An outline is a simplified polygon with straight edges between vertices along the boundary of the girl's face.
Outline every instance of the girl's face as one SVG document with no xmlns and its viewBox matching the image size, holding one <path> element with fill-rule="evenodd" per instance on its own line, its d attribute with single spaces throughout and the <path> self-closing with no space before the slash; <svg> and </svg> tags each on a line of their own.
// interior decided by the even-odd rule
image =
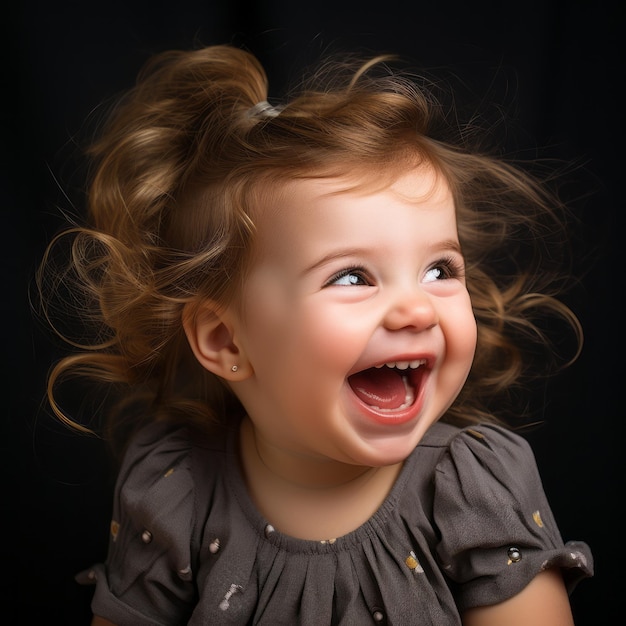
<svg viewBox="0 0 626 626">
<path fill-rule="evenodd" d="M 241 313 L 237 314 L 234 333 L 241 357 L 248 360 L 250 376 L 230 384 L 248 412 L 257 437 L 268 453 L 310 461 L 366 466 L 391 465 L 407 457 L 428 429 L 446 411 L 462 387 L 472 363 L 476 341 L 476 325 L 464 278 L 463 261 L 458 240 L 453 199 L 444 179 L 425 167 L 404 176 L 383 191 L 345 191 L 349 184 L 343 179 L 307 180 L 291 183 L 274 206 L 260 214 L 255 260 L 243 291 Z"/>
</svg>

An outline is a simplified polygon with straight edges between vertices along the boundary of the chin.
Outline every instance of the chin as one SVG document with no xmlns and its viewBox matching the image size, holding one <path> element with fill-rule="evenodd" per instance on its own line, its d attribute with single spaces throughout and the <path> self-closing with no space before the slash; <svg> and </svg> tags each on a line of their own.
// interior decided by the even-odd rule
<svg viewBox="0 0 626 626">
<path fill-rule="evenodd" d="M 403 435 L 389 436 L 375 439 L 369 438 L 363 442 L 363 447 L 359 455 L 359 464 L 375 467 L 381 467 L 393 465 L 404 462 L 411 454 L 422 438 L 423 434 L 420 428 L 419 432 L 410 432 Z"/>
</svg>

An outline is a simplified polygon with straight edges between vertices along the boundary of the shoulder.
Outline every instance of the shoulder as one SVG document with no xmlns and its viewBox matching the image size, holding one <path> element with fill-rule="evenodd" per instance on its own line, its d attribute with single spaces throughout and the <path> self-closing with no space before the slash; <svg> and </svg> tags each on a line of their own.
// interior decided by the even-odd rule
<svg viewBox="0 0 626 626">
<path fill-rule="evenodd" d="M 499 463 L 519 462 L 535 464 L 535 458 L 531 447 L 527 440 L 520 434 L 503 426 L 492 424 L 478 424 L 461 428 L 448 426 L 453 432 L 447 431 L 449 455 L 467 455 L 478 458 L 484 463 L 491 461 Z"/>
<path fill-rule="evenodd" d="M 443 569 L 460 587 L 459 603 L 462 609 L 501 601 L 518 593 L 540 572 L 551 567 L 561 567 L 571 585 L 592 573 L 592 558 L 587 546 L 578 542 L 564 543 L 546 496 L 531 446 L 523 436 L 497 425 L 479 425 L 447 432 L 450 438 L 436 465 L 434 476 L 433 520 L 441 537 L 437 550 Z"/>
<path fill-rule="evenodd" d="M 117 480 L 113 503 L 113 517 L 111 526 L 112 556 L 116 553 L 126 562 L 129 543 L 142 553 L 156 558 L 157 554 L 165 554 L 168 566 L 180 573 L 189 572 L 194 560 L 192 549 L 204 517 L 211 504 L 211 495 L 214 491 L 213 484 L 224 477 L 220 465 L 224 463 L 228 439 L 225 433 L 209 439 L 190 432 L 186 427 L 164 423 L 154 423 L 140 430 L 129 444 Z M 143 559 L 135 559 L 138 564 Z"/>
<path fill-rule="evenodd" d="M 556 538 L 557 533 L 546 499 L 533 452 L 528 442 L 520 435 L 498 425 L 483 424 L 446 431 L 447 443 L 439 458 L 434 474 L 435 496 L 435 514 L 443 525 L 456 511 L 463 515 L 464 525 L 474 519 L 477 527 L 481 528 L 488 524 L 497 524 L 504 531 L 513 515 L 522 515 L 532 520 L 537 528 L 550 526 Z"/>
<path fill-rule="evenodd" d="M 458 426 L 442 422 L 437 422 L 427 432 L 419 445 L 428 447 L 451 448 L 473 447 L 477 442 L 491 450 L 509 450 L 526 455 L 532 455 L 532 451 L 526 439 L 521 435 L 502 425 L 485 423 L 463 426 Z"/>
<path fill-rule="evenodd" d="M 228 444 L 228 435 L 218 430 L 215 436 L 210 437 L 190 431 L 186 426 L 167 422 L 155 422 L 144 427 L 135 433 L 125 452 L 118 476 L 118 482 L 126 482 L 131 477 L 133 482 L 140 482 L 147 486 L 160 479 L 165 472 L 169 477 L 175 471 L 182 469 L 190 470 L 194 456 L 211 457 L 225 451 Z"/>
<path fill-rule="evenodd" d="M 438 469 L 442 470 L 449 467 L 450 459 L 455 458 L 471 463 L 505 465 L 520 463 L 535 466 L 534 454 L 530 445 L 524 437 L 502 426 L 494 424 L 480 424 L 462 427 L 440 422 L 431 427 L 417 447 L 423 453 L 428 451 L 438 463 L 444 462 Z"/>
<path fill-rule="evenodd" d="M 498 425 L 482 424 L 461 429 L 452 434 L 436 468 L 435 482 L 440 494 L 454 493 L 461 489 L 470 502 L 497 502 L 500 507 L 506 503 L 512 506 L 530 507 L 537 506 L 544 501 L 543 487 L 532 448 L 523 436 Z"/>
<path fill-rule="evenodd" d="M 136 433 L 126 450 L 117 480 L 113 513 L 120 518 L 129 518 L 137 525 L 144 525 L 151 521 L 153 527 L 166 524 L 168 519 L 173 520 L 173 524 L 191 524 L 197 504 L 198 485 L 202 484 L 202 491 L 210 492 L 210 486 L 206 481 L 217 480 L 220 475 L 218 467 L 224 458 L 227 445 L 227 434 L 218 434 L 213 438 L 201 437 L 184 426 L 160 422 L 146 426 Z M 179 533 L 181 529 L 170 528 L 170 532 Z"/>
<path fill-rule="evenodd" d="M 114 534 L 124 531 L 129 538 L 139 534 L 145 543 L 157 545 L 164 550 L 175 553 L 176 568 L 185 569 L 189 564 L 189 544 L 196 514 L 197 502 L 197 455 L 219 463 L 219 454 L 213 455 L 207 454 L 207 448 L 193 437 L 187 428 L 166 423 L 153 423 L 137 432 L 128 446 L 118 475 L 113 504 L 112 541 L 120 541 Z M 211 446 L 217 452 L 220 446 L 218 441 Z M 213 473 L 204 472 L 208 477 Z"/>
<path fill-rule="evenodd" d="M 440 422 L 433 425 L 417 447 L 422 456 L 428 451 L 432 457 L 439 483 L 447 478 L 454 480 L 469 478 L 466 472 L 491 473 L 497 474 L 501 480 L 504 475 L 511 474 L 511 480 L 519 475 L 519 469 L 523 470 L 521 479 L 538 479 L 535 457 L 532 448 L 524 437 L 502 426 L 491 424 L 482 424 L 460 427 Z M 463 466 L 463 476 L 457 475 L 456 470 Z"/>
<path fill-rule="evenodd" d="M 129 444 L 119 471 L 114 494 L 108 555 L 105 566 L 98 568 L 97 585 L 93 606 L 102 615 L 124 621 L 131 614 L 137 617 L 139 613 L 149 619 L 178 623 L 189 616 L 193 606 L 196 590 L 193 581 L 197 564 L 197 548 L 200 542 L 204 515 L 211 505 L 212 481 L 216 482 L 223 473 L 218 469 L 224 458 L 225 437 L 217 437 L 208 443 L 192 435 L 187 428 L 165 423 L 153 423 L 137 432 Z"/>
</svg>

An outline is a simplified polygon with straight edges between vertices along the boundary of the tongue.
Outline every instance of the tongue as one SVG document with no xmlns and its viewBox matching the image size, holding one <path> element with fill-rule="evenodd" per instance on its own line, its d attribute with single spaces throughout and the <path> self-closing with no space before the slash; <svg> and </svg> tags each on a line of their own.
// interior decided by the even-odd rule
<svg viewBox="0 0 626 626">
<path fill-rule="evenodd" d="M 349 378 L 349 382 L 355 394 L 365 403 L 373 407 L 384 409 L 391 409 L 400 407 L 405 401 L 406 394 L 405 385 L 401 375 L 396 371 L 385 367 L 381 368 L 374 368 L 355 374 Z"/>
</svg>

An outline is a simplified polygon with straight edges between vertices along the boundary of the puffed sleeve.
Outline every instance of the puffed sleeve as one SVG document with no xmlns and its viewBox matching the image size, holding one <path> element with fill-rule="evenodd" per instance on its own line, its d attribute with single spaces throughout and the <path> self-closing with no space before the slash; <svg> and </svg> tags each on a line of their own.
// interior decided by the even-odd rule
<svg viewBox="0 0 626 626">
<path fill-rule="evenodd" d="M 588 546 L 580 541 L 564 544 L 545 495 L 533 453 L 528 443 L 520 436 L 498 426 L 483 426 L 462 430 L 452 441 L 436 468 L 435 483 L 434 517 L 441 537 L 437 552 L 444 571 L 451 580 L 460 610 L 500 602 L 518 593 L 540 572 L 551 567 L 561 568 L 570 592 L 578 581 L 593 574 L 593 560 Z"/>
<path fill-rule="evenodd" d="M 128 448 L 115 487 L 109 547 L 106 563 L 97 565 L 77 577 L 79 582 L 96 584 L 92 605 L 92 612 L 121 626 L 126 624 L 136 626 L 161 624 L 169 625 L 186 623 L 192 610 L 196 592 L 192 580 L 190 549 L 194 520 L 194 494 L 190 444 L 183 429 L 172 431 L 162 424 L 154 424 L 141 431 Z"/>
</svg>

